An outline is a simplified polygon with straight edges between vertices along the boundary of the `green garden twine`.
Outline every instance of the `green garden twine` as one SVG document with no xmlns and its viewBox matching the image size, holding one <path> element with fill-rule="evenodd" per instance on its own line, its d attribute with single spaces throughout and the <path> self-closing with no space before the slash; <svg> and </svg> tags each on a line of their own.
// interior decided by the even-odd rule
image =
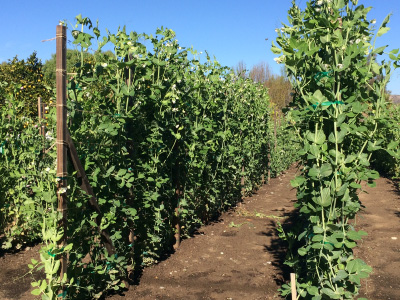
<svg viewBox="0 0 400 300">
<path fill-rule="evenodd" d="M 314 78 L 318 83 L 322 78 L 326 77 L 331 78 L 331 76 L 329 74 L 333 71 L 328 71 L 326 72 L 320 72 L 316 73 L 316 76 L 315 74 Z"/>
</svg>

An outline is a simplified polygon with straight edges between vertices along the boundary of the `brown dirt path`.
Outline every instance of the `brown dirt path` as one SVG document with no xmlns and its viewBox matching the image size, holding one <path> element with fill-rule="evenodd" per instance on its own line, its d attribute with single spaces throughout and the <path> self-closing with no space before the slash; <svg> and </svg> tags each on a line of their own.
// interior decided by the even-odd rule
<svg viewBox="0 0 400 300">
<path fill-rule="evenodd" d="M 390 180 L 383 178 L 377 179 L 377 187 L 373 188 L 366 188 L 368 194 L 364 193 L 359 196 L 366 209 L 358 215 L 356 228 L 367 232 L 368 236 L 364 237 L 362 241 L 356 249 L 356 256 L 361 258 L 373 267 L 373 274 L 363 282 L 363 286 L 361 295 L 371 300 L 396 300 L 400 299 L 400 192 Z"/>
<path fill-rule="evenodd" d="M 291 187 L 289 181 L 294 177 L 297 170 L 293 168 L 280 177 L 273 179 L 269 185 L 264 185 L 253 197 L 248 197 L 235 209 L 223 214 L 217 222 L 202 227 L 197 235 L 183 241 L 180 248 L 167 259 L 154 266 L 145 269 L 140 279 L 139 285 L 133 286 L 123 295 L 110 296 L 106 300 L 138 299 L 150 300 L 199 300 L 203 299 L 222 300 L 233 299 L 237 300 L 280 299 L 277 290 L 287 276 L 288 271 L 282 264 L 286 249 L 284 245 L 278 237 L 275 227 L 277 221 L 283 221 L 292 215 L 295 192 Z M 356 249 L 356 256 L 365 260 L 375 270 L 370 278 L 363 282 L 362 295 L 371 300 L 381 300 L 400 299 L 400 193 L 388 179 L 378 179 L 376 188 L 366 188 L 369 194 L 361 193 L 360 198 L 366 208 L 357 218 L 357 229 L 367 231 L 369 235 L 365 237 Z M 28 271 L 27 264 L 31 257 L 37 257 L 37 247 L 16 253 L 0 256 L 0 300 L 26 300 L 36 299 L 30 293 L 30 277 L 20 277 Z"/>
<path fill-rule="evenodd" d="M 206 299 L 280 299 L 277 290 L 283 277 L 280 262 L 285 249 L 278 243 L 275 228 L 276 221 L 283 217 L 293 209 L 293 202 L 295 198 L 295 190 L 291 188 L 290 181 L 297 170 L 293 168 L 278 178 L 273 179 L 270 185 L 262 187 L 258 192 L 251 197 L 247 197 L 236 209 L 223 214 L 218 221 L 210 225 L 202 227 L 199 234 L 192 238 L 184 240 L 178 250 L 167 259 L 152 267 L 145 269 L 139 285 L 131 287 L 124 297 L 116 294 L 108 300 L 137 299 L 149 300 Z"/>
</svg>

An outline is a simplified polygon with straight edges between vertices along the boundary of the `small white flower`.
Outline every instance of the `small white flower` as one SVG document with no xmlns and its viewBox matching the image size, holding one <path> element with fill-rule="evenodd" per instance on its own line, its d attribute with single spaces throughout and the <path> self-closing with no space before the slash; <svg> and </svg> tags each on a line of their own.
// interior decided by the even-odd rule
<svg viewBox="0 0 400 300">
<path fill-rule="evenodd" d="M 183 48 L 179 47 L 177 48 L 180 50 Z"/>
<path fill-rule="evenodd" d="M 176 112 L 180 109 L 176 108 L 172 108 L 173 113 L 174 112 Z"/>
<path fill-rule="evenodd" d="M 45 138 L 48 140 L 53 140 L 54 139 L 51 132 L 49 130 L 47 133 L 46 131 Z"/>
<path fill-rule="evenodd" d="M 279 30 L 278 27 L 277 29 L 276 27 L 275 32 L 277 32 L 278 34 Z"/>
<path fill-rule="evenodd" d="M 320 12 L 322 10 L 319 8 L 315 8 L 316 13 L 317 12 Z"/>
<path fill-rule="evenodd" d="M 180 126 L 179 123 L 178 125 L 176 125 L 177 130 Z"/>
<path fill-rule="evenodd" d="M 324 3 L 322 2 L 324 1 L 320 0 L 318 2 L 317 0 L 317 5 L 322 5 Z"/>
<path fill-rule="evenodd" d="M 355 42 L 356 44 L 360 43 L 361 39 L 357 39 Z"/>
<path fill-rule="evenodd" d="M 46 105 L 45 110 L 48 110 L 50 108 L 47 106 Z"/>
<path fill-rule="evenodd" d="M 48 167 L 44 170 L 47 172 L 51 171 L 50 170 L 50 168 Z"/>
<path fill-rule="evenodd" d="M 176 85 L 174 83 L 171 88 L 173 89 L 171 90 L 176 90 Z"/>
<path fill-rule="evenodd" d="M 57 193 L 60 194 L 66 193 L 67 192 L 67 188 L 63 187 L 64 188 L 60 188 Z"/>
<path fill-rule="evenodd" d="M 376 19 L 372 19 L 374 20 L 371 20 L 371 24 L 375 24 L 376 23 Z"/>
<path fill-rule="evenodd" d="M 104 69 L 105 68 L 107 67 L 107 63 L 101 63 L 101 65 Z"/>
<path fill-rule="evenodd" d="M 336 66 L 340 69 L 344 68 L 343 67 L 343 64 L 339 64 Z"/>
<path fill-rule="evenodd" d="M 176 100 L 174 99 L 171 101 L 174 105 L 176 102 Z"/>
</svg>

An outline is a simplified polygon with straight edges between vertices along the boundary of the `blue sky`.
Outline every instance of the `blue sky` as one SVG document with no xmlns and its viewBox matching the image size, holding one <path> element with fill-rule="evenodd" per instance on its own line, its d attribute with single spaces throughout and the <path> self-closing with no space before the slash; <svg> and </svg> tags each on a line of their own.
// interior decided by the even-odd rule
<svg viewBox="0 0 400 300">
<path fill-rule="evenodd" d="M 154 33 L 157 27 L 165 26 L 174 30 L 181 46 L 192 47 L 199 51 L 206 50 L 223 65 L 236 66 L 239 61 L 243 61 L 249 70 L 254 64 L 265 61 L 275 73 L 279 73 L 281 67 L 273 61 L 274 56 L 270 50 L 271 43 L 276 37 L 275 28 L 280 27 L 282 22 L 287 23 L 287 12 L 291 5 L 291 0 L 205 0 L 201 1 L 179 0 L 160 0 L 124 1 L 118 0 L 98 1 L 47 1 L 16 0 L 12 1 L 2 1 L 0 17 L 1 36 L 0 53 L 0 63 L 17 55 L 20 59 L 27 58 L 35 49 L 43 62 L 55 52 L 55 41 L 40 42 L 55 36 L 55 28 L 60 20 L 66 20 L 71 24 L 75 24 L 74 17 L 79 14 L 89 17 L 94 21 L 99 20 L 100 29 L 107 28 L 114 33 L 120 25 L 126 25 L 128 31 Z M 374 7 L 368 15 L 370 19 L 377 19 L 378 26 L 389 12 L 394 13 L 388 26 L 392 29 L 378 40 L 377 46 L 388 45 L 390 49 L 400 48 L 400 5 L 398 0 L 359 0 L 359 4 Z M 389 87 L 393 94 L 400 94 L 400 69 L 392 75 Z M 295 0 L 302 8 L 307 0 Z"/>
</svg>

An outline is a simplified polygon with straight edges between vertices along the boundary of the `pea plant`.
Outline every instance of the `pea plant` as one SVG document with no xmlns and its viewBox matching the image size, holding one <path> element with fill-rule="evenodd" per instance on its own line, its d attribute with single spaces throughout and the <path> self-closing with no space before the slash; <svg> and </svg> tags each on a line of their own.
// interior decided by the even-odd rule
<svg viewBox="0 0 400 300">
<path fill-rule="evenodd" d="M 68 246 L 64 248 L 54 247 L 62 233 L 57 226 L 58 214 L 42 216 L 41 238 L 46 240 L 41 250 L 41 261 L 32 261 L 31 270 L 45 268 L 46 278 L 35 281 L 34 295 L 41 294 L 46 300 L 58 297 L 73 299 L 101 298 L 107 291 L 124 289 L 126 281 L 133 272 L 153 263 L 183 237 L 190 235 L 203 223 L 211 220 L 228 207 L 234 205 L 242 196 L 260 186 L 262 176 L 268 169 L 268 148 L 270 108 L 267 90 L 259 84 L 236 76 L 232 70 L 222 66 L 208 55 L 180 46 L 172 29 L 159 28 L 154 35 L 140 34 L 119 28 L 115 34 L 107 31 L 104 37 L 91 20 L 78 15 L 76 27 L 72 31 L 73 43 L 82 51 L 81 60 L 74 68 L 74 74 L 68 78 L 68 127 L 101 211 L 92 210 L 88 204 L 89 195 L 82 191 L 72 169 L 68 178 Z M 64 252 L 68 252 L 69 266 L 65 277 L 61 280 L 55 275 L 59 268 L 57 257 Z M 106 229 L 116 251 L 106 251 L 101 233 Z M 101 52 L 105 46 L 113 48 L 112 55 Z M 94 52 L 90 60 L 85 59 L 86 52 Z M 100 213 L 101 217 L 100 229 L 96 222 Z M 56 294 L 62 284 L 64 292 Z"/>
<path fill-rule="evenodd" d="M 124 289 L 125 283 L 135 271 L 156 262 L 162 254 L 173 249 L 181 237 L 189 236 L 202 224 L 210 221 L 227 208 L 237 203 L 243 195 L 259 187 L 268 170 L 268 151 L 271 151 L 273 174 L 281 173 L 283 165 L 291 164 L 291 154 L 296 152 L 289 141 L 294 131 L 285 129 L 289 119 L 283 119 L 275 136 L 271 127 L 269 98 L 266 88 L 249 80 L 236 76 L 232 70 L 221 65 L 208 55 L 180 46 L 172 29 L 159 28 L 154 35 L 140 34 L 119 28 L 115 34 L 107 31 L 104 37 L 91 20 L 78 15 L 76 27 L 72 29 L 73 44 L 81 51 L 81 58 L 68 79 L 68 128 L 100 209 L 95 211 L 91 206 L 92 197 L 81 189 L 81 181 L 70 163 L 67 181 L 68 209 L 67 244 L 60 248 L 58 244 L 64 233 L 59 226 L 60 214 L 57 210 L 56 184 L 55 107 L 51 98 L 46 106 L 46 119 L 41 121 L 33 116 L 20 116 L 21 108 L 29 105 L 32 112 L 36 107 L 18 99 L 22 87 L 12 81 L 0 83 L 0 94 L 5 103 L 1 106 L 0 139 L 0 226 L 1 250 L 19 249 L 30 243 L 41 243 L 39 260 L 31 260 L 28 266 L 32 277 L 33 295 L 48 299 L 99 299 L 109 292 Z M 68 254 L 68 267 L 64 278 L 59 278 L 60 264 L 59 257 Z M 104 232 L 108 233 L 113 249 L 105 247 Z M 46 126 L 46 134 L 42 135 L 39 129 Z M 101 51 L 106 45 L 114 51 Z M 273 152 L 269 146 L 275 137 Z M 49 87 L 47 94 L 54 95 Z M 94 52 L 88 60 L 88 52 Z"/>
<path fill-rule="evenodd" d="M 294 98 L 289 114 L 302 142 L 301 158 L 303 166 L 301 175 L 292 180 L 292 186 L 297 188 L 297 207 L 301 216 L 291 232 L 282 232 L 282 237 L 288 240 L 290 247 L 286 262 L 297 273 L 297 291 L 301 299 L 353 299 L 359 292 L 362 278 L 367 278 L 372 268 L 354 255 L 353 250 L 366 232 L 356 230 L 355 217 L 363 206 L 359 199 L 359 193 L 362 189 L 361 182 L 366 181 L 371 187 L 379 176 L 378 172 L 369 168 L 372 153 L 383 148 L 383 138 L 378 134 L 381 128 L 387 126 L 385 87 L 391 75 L 391 61 L 378 64 L 377 58 L 385 52 L 386 46 L 375 48 L 376 38 L 388 32 L 389 15 L 378 28 L 376 37 L 372 36 L 376 20 L 367 20 L 367 14 L 370 9 L 357 4 L 357 0 L 321 0 L 308 2 L 305 9 L 301 10 L 294 2 L 289 12 L 289 23 L 278 30 L 277 45 L 273 43 L 272 51 L 280 55 L 275 61 L 284 64 L 293 86 Z M 398 155 L 398 141 L 388 141 L 385 149 L 392 155 Z M 393 67 L 398 67 L 398 49 L 387 54 L 396 61 Z M 283 296 L 291 294 L 289 285 L 283 285 L 281 291 Z"/>
</svg>

